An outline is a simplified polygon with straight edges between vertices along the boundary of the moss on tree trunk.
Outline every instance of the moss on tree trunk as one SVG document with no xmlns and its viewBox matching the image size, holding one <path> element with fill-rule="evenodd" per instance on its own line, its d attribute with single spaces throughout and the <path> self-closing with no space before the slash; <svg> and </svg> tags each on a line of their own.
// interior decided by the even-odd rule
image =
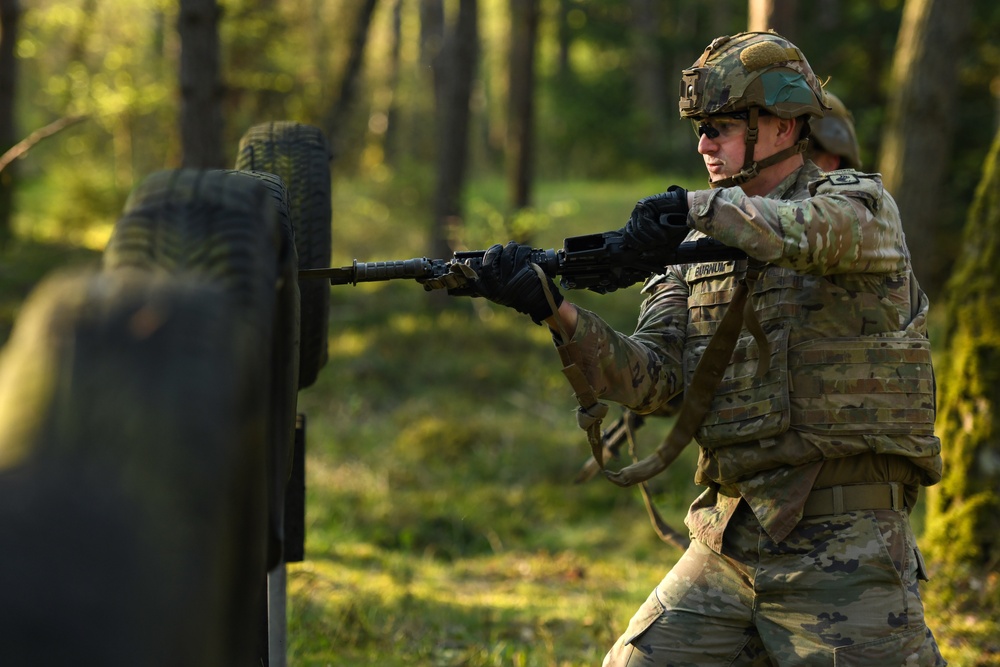
<svg viewBox="0 0 1000 667">
<path fill-rule="evenodd" d="M 924 547 L 935 570 L 930 589 L 940 604 L 954 610 L 975 610 L 990 619 L 1000 607 L 1000 441 L 1000 418 L 994 416 L 1000 408 L 1000 211 L 1000 133 L 983 167 L 983 175 L 965 227 L 962 252 L 945 291 L 946 334 L 940 345 L 937 373 L 938 397 L 937 433 L 943 442 L 944 478 L 940 484 L 930 489 Z"/>
</svg>

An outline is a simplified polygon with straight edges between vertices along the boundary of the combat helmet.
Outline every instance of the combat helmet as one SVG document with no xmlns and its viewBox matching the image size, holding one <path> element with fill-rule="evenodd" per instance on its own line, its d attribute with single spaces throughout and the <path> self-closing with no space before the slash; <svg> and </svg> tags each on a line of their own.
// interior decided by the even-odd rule
<svg viewBox="0 0 1000 667">
<path fill-rule="evenodd" d="M 716 188 L 745 183 L 755 177 L 761 169 L 805 151 L 808 145 L 808 123 L 804 124 L 803 134 L 796 145 L 760 161 L 753 161 L 753 150 L 757 140 L 758 116 L 765 113 L 784 118 L 795 118 L 803 115 L 822 117 L 828 107 L 822 86 L 800 49 L 776 32 L 747 32 L 715 38 L 691 68 L 682 71 L 679 106 L 680 117 L 697 121 L 715 115 L 746 114 L 748 129 L 746 137 L 746 156 L 741 173 L 713 184 Z"/>
<path fill-rule="evenodd" d="M 810 118 L 811 138 L 821 149 L 840 157 L 843 167 L 861 170 L 860 152 L 856 134 L 853 116 L 841 100 L 828 90 L 826 94 L 830 109 L 825 116 Z"/>
</svg>

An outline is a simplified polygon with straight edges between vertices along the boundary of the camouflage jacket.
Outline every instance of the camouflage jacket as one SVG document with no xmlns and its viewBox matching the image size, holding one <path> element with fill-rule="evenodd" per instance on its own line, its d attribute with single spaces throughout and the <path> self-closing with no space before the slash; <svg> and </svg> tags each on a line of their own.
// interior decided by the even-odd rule
<svg viewBox="0 0 1000 667">
<path fill-rule="evenodd" d="M 746 500 L 772 538 L 780 541 L 801 518 L 802 507 L 826 460 L 875 453 L 897 454 L 912 462 L 913 473 L 892 481 L 934 483 L 940 478 L 940 444 L 933 435 L 933 381 L 925 329 L 927 302 L 913 277 L 895 202 L 882 190 L 879 176 L 849 171 L 822 174 L 808 162 L 765 197 L 750 197 L 737 187 L 696 192 L 689 220 L 697 235 L 708 234 L 767 263 L 750 299 L 771 347 L 771 368 L 761 380 L 752 378 L 758 355 L 754 338 L 744 331 L 705 421 L 696 436 L 701 449 L 696 481 L 709 488 L 692 506 L 687 522 L 694 535 L 714 548 L 721 548 L 722 532 L 741 498 Z M 736 280 L 746 268 L 745 261 L 675 266 L 648 281 L 636 331 L 629 337 L 616 332 L 592 313 L 582 312 L 574 339 L 581 350 L 587 377 L 600 396 L 645 414 L 660 411 L 686 385 L 730 298 Z"/>
</svg>

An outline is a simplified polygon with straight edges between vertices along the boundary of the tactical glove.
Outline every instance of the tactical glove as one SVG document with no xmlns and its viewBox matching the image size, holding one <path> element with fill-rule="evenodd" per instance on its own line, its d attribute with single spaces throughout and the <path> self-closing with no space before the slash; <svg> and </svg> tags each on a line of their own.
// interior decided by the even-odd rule
<svg viewBox="0 0 1000 667">
<path fill-rule="evenodd" d="M 675 185 L 669 188 L 667 192 L 642 199 L 635 206 L 629 220 L 621 231 L 627 243 L 634 248 L 646 248 L 660 246 L 676 247 L 684 239 L 691 230 L 687 225 L 688 204 L 686 190 Z"/>
<path fill-rule="evenodd" d="M 495 244 L 486 251 L 476 286 L 477 291 L 484 297 L 496 303 L 513 308 L 519 312 L 529 315 L 534 323 L 539 324 L 548 317 L 554 314 L 545 294 L 545 284 L 553 298 L 556 308 L 565 300 L 551 278 L 544 276 L 544 283 L 530 263 L 532 247 L 511 241 L 505 246 Z"/>
</svg>

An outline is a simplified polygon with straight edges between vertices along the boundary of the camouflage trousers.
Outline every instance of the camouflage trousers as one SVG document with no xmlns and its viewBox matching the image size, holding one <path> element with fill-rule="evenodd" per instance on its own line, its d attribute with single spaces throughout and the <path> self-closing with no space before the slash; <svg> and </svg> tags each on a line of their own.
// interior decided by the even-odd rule
<svg viewBox="0 0 1000 667">
<path fill-rule="evenodd" d="M 776 543 L 769 538 L 744 503 L 727 527 L 721 555 L 696 540 L 638 610 L 627 629 L 604 660 L 604 667 L 676 667 L 829 665 L 844 666 L 945 666 L 932 634 L 925 623 L 917 584 L 924 571 L 906 513 L 889 510 L 863 511 L 804 519 L 784 541 Z"/>
</svg>

